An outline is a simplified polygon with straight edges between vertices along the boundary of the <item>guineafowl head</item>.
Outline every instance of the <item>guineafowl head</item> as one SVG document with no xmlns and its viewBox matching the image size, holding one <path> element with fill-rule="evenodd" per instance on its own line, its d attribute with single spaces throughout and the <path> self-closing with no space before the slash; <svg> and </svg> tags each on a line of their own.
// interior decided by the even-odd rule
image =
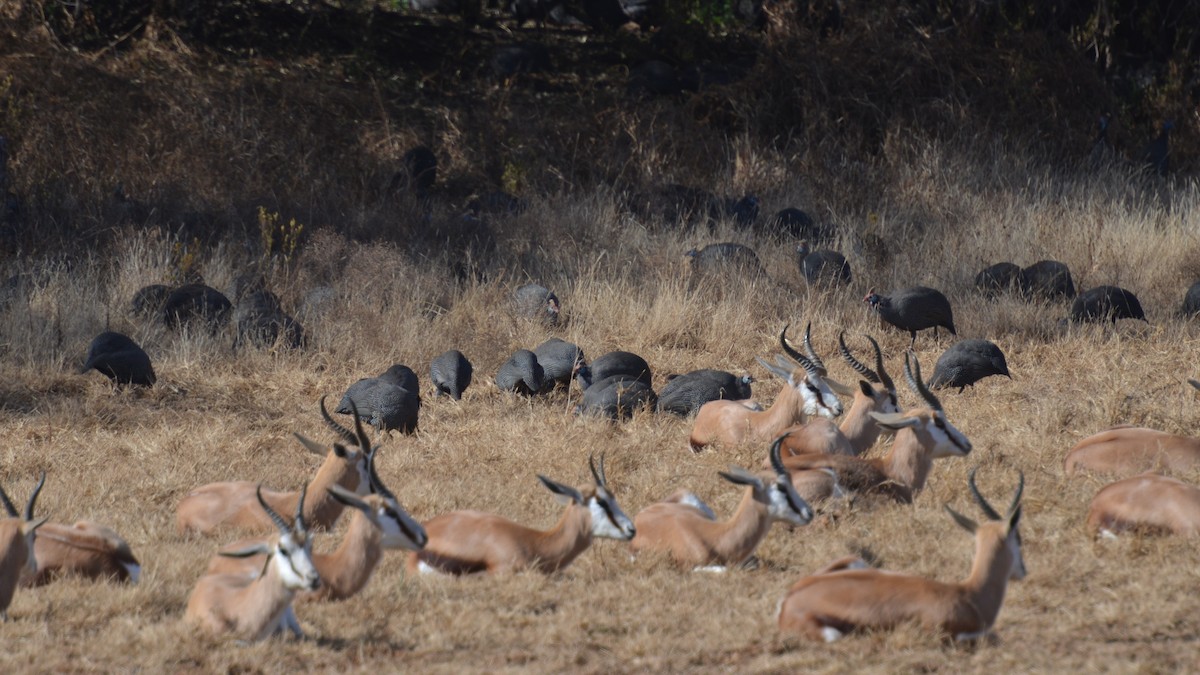
<svg viewBox="0 0 1200 675">
<path fill-rule="evenodd" d="M 862 300 L 873 308 L 877 310 L 881 307 L 886 307 L 889 303 L 889 299 L 880 295 L 872 288 Z"/>
<path fill-rule="evenodd" d="M 808 240 L 802 240 L 796 247 L 796 253 L 798 257 L 802 259 L 806 257 L 811 251 L 811 249 Z"/>
</svg>

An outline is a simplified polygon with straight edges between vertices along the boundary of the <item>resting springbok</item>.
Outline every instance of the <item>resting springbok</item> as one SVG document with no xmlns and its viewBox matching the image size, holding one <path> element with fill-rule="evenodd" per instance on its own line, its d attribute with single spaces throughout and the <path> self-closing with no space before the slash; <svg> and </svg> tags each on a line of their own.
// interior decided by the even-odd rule
<svg viewBox="0 0 1200 675">
<path fill-rule="evenodd" d="M 1190 537 L 1200 535 L 1200 487 L 1164 475 L 1148 472 L 1140 475 L 1116 481 L 1100 489 L 1091 502 L 1087 519 L 1088 531 L 1104 537 L 1115 537 L 1117 533 L 1129 530 L 1164 533 Z"/>
<path fill-rule="evenodd" d="M 623 512 L 608 489 L 604 469 L 604 457 L 602 453 L 598 471 L 591 456 L 588 463 L 596 485 L 580 490 L 537 476 L 543 485 L 567 502 L 567 508 L 555 526 L 547 531 L 531 529 L 496 515 L 475 511 L 457 511 L 439 515 L 424 523 L 428 539 L 424 549 L 408 554 L 407 574 L 434 572 L 457 575 L 477 573 L 499 574 L 516 572 L 531 568 L 548 574 L 565 568 L 592 543 L 593 536 L 628 541 L 635 536 L 634 524 Z"/>
<path fill-rule="evenodd" d="M 1126 425 L 1112 428 L 1082 439 L 1068 453 L 1064 459 L 1064 471 L 1069 476 L 1084 471 L 1122 476 L 1131 476 L 1147 471 L 1187 471 L 1200 467 L 1200 439 L 1172 434 L 1157 430 Z M 1189 384 L 1200 390 L 1200 381 L 1189 379 Z"/>
<path fill-rule="evenodd" d="M 307 487 L 315 496 L 306 504 L 305 519 L 315 529 L 329 529 L 341 514 L 343 506 L 327 489 L 335 484 L 364 496 L 368 490 L 367 459 L 371 447 L 358 415 L 354 414 L 356 430 L 353 434 L 332 419 L 326 409 L 324 395 L 320 401 L 320 410 L 327 424 L 346 440 L 357 445 L 357 449 L 350 449 L 337 442 L 329 449 L 299 434 L 294 435 L 312 453 L 325 456 L 325 460 Z M 208 534 L 225 527 L 247 530 L 270 529 L 273 521 L 257 506 L 255 498 L 260 486 L 250 481 L 213 483 L 194 489 L 182 499 L 177 508 L 177 526 L 181 534 L 195 533 Z M 300 493 L 264 490 L 264 499 L 279 511 L 289 513 L 295 510 Z"/>
<path fill-rule="evenodd" d="M 838 487 L 848 492 L 884 494 L 904 503 L 911 502 L 912 495 L 923 489 L 935 458 L 965 456 L 973 449 L 970 441 L 948 421 L 941 403 L 923 383 L 919 363 L 912 352 L 905 354 L 905 376 L 910 388 L 926 403 L 925 407 L 911 409 L 903 413 L 884 414 L 873 412 L 869 414 L 881 427 L 897 431 L 890 449 L 883 457 L 869 459 L 851 456 L 822 454 L 796 455 L 783 458 L 784 465 L 793 473 L 798 492 L 807 499 L 817 501 L 835 489 L 828 484 L 834 479 L 811 473 L 813 469 L 833 469 Z M 795 477 L 796 472 L 803 472 L 803 483 Z"/>
<path fill-rule="evenodd" d="M 366 585 L 381 559 L 385 549 L 414 551 L 423 548 L 427 538 L 424 528 L 410 516 L 380 479 L 375 468 L 377 450 L 373 450 L 368 463 L 371 494 L 361 498 L 337 485 L 328 488 L 335 499 L 356 510 L 342 541 L 332 553 L 314 553 L 312 559 L 322 581 L 320 588 L 311 592 L 300 592 L 297 600 L 340 601 L 355 595 Z M 263 568 L 264 556 L 236 558 L 218 554 L 210 560 L 206 574 L 256 574 Z M 240 550 L 263 541 L 252 539 L 244 539 L 222 547 L 221 553 Z"/>
<path fill-rule="evenodd" d="M 77 576 L 89 579 L 109 579 L 121 582 L 138 583 L 141 570 L 140 563 L 132 553 L 128 544 L 119 534 L 107 526 L 82 519 L 71 525 L 47 522 L 38 531 L 34 546 L 34 553 L 36 560 L 36 571 L 23 577 L 20 583 L 24 586 L 41 586 L 63 576 Z"/>
<path fill-rule="evenodd" d="M 791 432 L 783 444 L 783 453 L 796 455 L 814 453 L 853 455 L 861 455 L 874 445 L 882 430 L 870 413 L 878 413 L 888 415 L 900 412 L 894 383 L 885 370 L 880 346 L 872 336 L 865 336 L 874 347 L 876 368 L 872 370 L 857 360 L 846 346 L 843 333 L 838 333 L 839 352 L 847 363 L 867 380 L 859 380 L 859 388 L 854 390 L 854 401 L 838 426 L 826 418 L 815 418 L 802 425 L 793 426 L 786 430 Z M 873 388 L 872 383 L 882 385 L 881 389 Z"/>
<path fill-rule="evenodd" d="M 7 610 L 11 603 L 22 573 L 32 573 L 35 569 L 34 549 L 37 529 L 45 523 L 46 517 L 34 519 L 33 510 L 37 497 L 46 481 L 44 472 L 30 496 L 23 515 L 19 514 L 5 492 L 0 487 L 0 497 L 8 517 L 0 519 L 0 620 L 8 621 Z"/>
<path fill-rule="evenodd" d="M 1018 529 L 1021 496 L 1024 483 L 1023 473 L 1007 515 L 1002 518 L 978 492 L 972 471 L 969 483 L 972 494 L 990 520 L 981 525 L 945 506 L 957 524 L 975 535 L 975 555 L 969 576 L 959 583 L 947 583 L 916 576 L 873 569 L 853 569 L 858 566 L 843 559 L 819 573 L 801 579 L 790 587 L 780 604 L 778 623 L 781 632 L 831 642 L 856 629 L 890 629 L 904 622 L 914 621 L 929 630 L 941 631 L 957 640 L 973 640 L 989 634 L 1000 611 L 1009 579 L 1020 580 L 1026 575 Z"/>
<path fill-rule="evenodd" d="M 810 416 L 820 415 L 833 418 L 841 414 L 842 406 L 831 387 L 835 385 L 848 393 L 849 389 L 828 380 L 820 373 L 824 369 L 791 347 L 786 341 L 786 325 L 780 335 L 780 343 L 784 351 L 803 368 L 795 368 L 782 354 L 776 357 L 776 366 L 758 357 L 759 363 L 786 383 L 770 407 L 763 411 L 752 410 L 743 402 L 724 400 L 709 401 L 698 409 L 688 444 L 693 452 L 699 452 L 709 445 L 715 444 L 730 447 L 746 442 L 764 443 L 778 436 L 784 429 L 803 422 Z"/>
<path fill-rule="evenodd" d="M 738 467 L 731 467 L 729 472 L 719 472 L 721 477 L 732 483 L 746 486 L 742 500 L 732 517 L 725 521 L 717 521 L 712 511 L 691 493 L 680 491 L 663 501 L 648 506 L 635 516 L 634 522 L 637 532 L 631 543 L 632 553 L 655 552 L 666 554 L 680 567 L 710 571 L 723 571 L 748 559 L 776 520 L 800 526 L 808 524 L 813 518 L 813 510 L 793 489 L 789 474 L 780 459 L 780 439 L 776 439 L 769 450 L 773 471 L 764 475 L 756 475 Z"/>
<path fill-rule="evenodd" d="M 256 491 L 257 502 L 280 532 L 274 545 L 259 543 L 241 550 L 222 552 L 225 556 L 246 557 L 265 554 L 269 557 L 260 575 L 251 576 L 240 574 L 216 574 L 201 576 L 189 598 L 185 614 L 186 621 L 214 634 L 230 634 L 243 640 L 254 641 L 264 639 L 281 630 L 286 624 L 294 594 L 299 590 L 316 590 L 321 581 L 311 558 L 311 538 L 304 522 L 304 498 L 307 490 L 307 486 L 301 488 L 292 527 L 265 501 L 260 486 Z"/>
</svg>

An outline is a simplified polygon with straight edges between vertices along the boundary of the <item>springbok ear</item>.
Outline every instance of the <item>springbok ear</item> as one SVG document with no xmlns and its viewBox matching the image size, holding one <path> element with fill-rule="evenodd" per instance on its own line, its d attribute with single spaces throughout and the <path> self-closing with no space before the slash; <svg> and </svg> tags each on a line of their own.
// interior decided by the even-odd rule
<svg viewBox="0 0 1200 675">
<path fill-rule="evenodd" d="M 854 393 L 854 389 L 828 377 L 823 377 L 822 379 L 835 394 L 842 396 L 852 396 Z"/>
<path fill-rule="evenodd" d="M 1010 532 L 1016 529 L 1018 525 L 1020 519 L 1021 513 L 1021 508 L 1019 505 L 1013 512 L 1009 519 L 1008 528 Z"/>
<path fill-rule="evenodd" d="M 875 394 L 874 390 L 870 383 L 865 380 L 860 379 L 858 382 L 860 392 L 865 396 L 869 398 L 873 398 Z"/>
<path fill-rule="evenodd" d="M 1200 389 L 1200 380 L 1193 379 L 1189 378 L 1188 383 L 1192 386 L 1197 389 Z"/>
<path fill-rule="evenodd" d="M 298 433 L 294 433 L 294 435 L 308 451 L 321 456 L 325 456 L 328 451 L 327 447 L 312 440 Z"/>
<path fill-rule="evenodd" d="M 869 414 L 880 426 L 894 430 L 899 430 L 904 428 L 917 426 L 920 422 L 920 418 L 916 417 L 907 416 L 901 413 L 890 413 L 886 414 L 877 412 L 870 412 Z"/>
<path fill-rule="evenodd" d="M 761 490 L 763 486 L 762 478 L 740 467 L 735 466 L 731 466 L 728 472 L 718 472 L 723 479 L 735 484 L 752 486 Z"/>
<path fill-rule="evenodd" d="M 22 524 L 21 528 L 22 534 L 27 535 L 32 532 L 34 532 L 40 527 L 48 521 L 49 517 L 50 516 L 46 515 Z"/>
<path fill-rule="evenodd" d="M 944 505 L 945 510 L 948 512 L 958 525 L 973 534 L 976 532 L 978 526 L 976 522 L 969 518 L 955 511 L 948 505 Z"/>
<path fill-rule="evenodd" d="M 782 369 L 772 364 L 760 357 L 756 357 L 756 360 L 766 369 L 772 374 L 785 380 L 789 380 L 791 376 L 791 372 L 790 369 Z"/>
<path fill-rule="evenodd" d="M 584 504 L 584 499 L 581 493 L 576 489 L 572 487 L 564 485 L 539 474 L 538 478 L 546 488 L 557 495 L 560 503 L 567 504 L 569 503 Z"/>
<path fill-rule="evenodd" d="M 219 551 L 218 554 L 222 556 L 236 558 L 244 558 L 262 554 L 268 555 L 272 553 L 272 548 L 266 543 L 261 542 L 256 544 L 230 551 Z"/>
<path fill-rule="evenodd" d="M 358 509 L 365 512 L 370 513 L 372 509 L 367 503 L 358 498 L 356 494 L 347 490 L 340 485 L 334 484 L 326 489 L 332 497 L 339 502 L 347 506 Z"/>
</svg>

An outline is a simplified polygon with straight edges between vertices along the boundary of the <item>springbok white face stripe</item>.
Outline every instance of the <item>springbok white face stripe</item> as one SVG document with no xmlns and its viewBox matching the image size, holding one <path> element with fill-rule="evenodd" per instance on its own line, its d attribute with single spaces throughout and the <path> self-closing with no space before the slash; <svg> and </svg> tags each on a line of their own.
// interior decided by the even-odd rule
<svg viewBox="0 0 1200 675">
<path fill-rule="evenodd" d="M 614 500 L 597 495 L 588 500 L 588 507 L 591 515 L 593 536 L 626 541 L 632 539 L 636 531 L 632 522 L 620 508 Z"/>
<path fill-rule="evenodd" d="M 972 448 L 970 441 L 939 413 L 935 413 L 925 425 L 926 431 L 932 439 L 931 457 L 935 459 L 949 457 L 959 457 L 967 455 Z"/>
</svg>

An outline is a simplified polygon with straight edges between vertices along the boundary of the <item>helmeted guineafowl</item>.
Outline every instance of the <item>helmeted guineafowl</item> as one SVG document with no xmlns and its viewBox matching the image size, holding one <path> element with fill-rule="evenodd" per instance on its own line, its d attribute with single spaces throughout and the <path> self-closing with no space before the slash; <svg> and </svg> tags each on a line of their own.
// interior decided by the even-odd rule
<svg viewBox="0 0 1200 675">
<path fill-rule="evenodd" d="M 535 348 L 534 353 L 539 364 L 543 368 L 544 387 L 548 389 L 552 387 L 568 385 L 579 367 L 585 365 L 585 359 L 583 351 L 575 344 L 556 338 L 550 338 Z"/>
<path fill-rule="evenodd" d="M 755 380 L 749 375 L 737 376 L 726 371 L 710 369 L 701 369 L 692 371 L 670 379 L 658 394 L 658 410 L 686 417 L 696 412 L 703 404 L 713 400 L 723 399 L 730 400 L 743 400 L 751 398 L 751 383 Z"/>
<path fill-rule="evenodd" d="M 972 385 L 979 380 L 992 375 L 1000 375 L 1011 378 L 1004 354 L 997 345 L 985 339 L 967 339 L 956 343 L 946 350 L 937 361 L 929 386 L 933 388 L 958 387 L 960 392 L 967 386 Z"/>
<path fill-rule="evenodd" d="M 151 386 L 157 381 L 149 356 L 134 340 L 121 333 L 106 331 L 95 337 L 91 343 L 86 359 L 79 372 L 84 373 L 93 368 L 109 377 L 117 384 L 130 384 Z"/>
<path fill-rule="evenodd" d="M 621 420 L 630 418 L 634 411 L 645 406 L 654 406 L 657 399 L 655 394 L 649 385 L 642 381 L 626 375 L 617 374 L 597 381 L 584 391 L 581 403 L 576 408 L 576 414 L 588 414 L 604 416 L 614 420 Z"/>
<path fill-rule="evenodd" d="M 917 286 L 893 292 L 886 296 L 882 296 L 871 290 L 864 299 L 880 316 L 885 322 L 910 333 L 912 337 L 910 347 L 915 345 L 916 332 L 933 327 L 936 336 L 938 327 L 943 327 L 956 336 L 951 306 L 947 298 L 938 290 L 922 286 Z"/>
<path fill-rule="evenodd" d="M 1134 319 L 1148 321 L 1138 299 L 1131 291 L 1115 286 L 1103 285 L 1085 291 L 1076 297 L 1071 309 L 1070 320 L 1077 322 L 1097 322 L 1110 321 L 1115 324 L 1118 319 Z"/>
<path fill-rule="evenodd" d="M 169 286 L 162 284 L 152 284 L 143 287 L 136 292 L 130 302 L 130 313 L 136 317 L 146 319 L 162 317 L 162 311 L 173 289 Z"/>
<path fill-rule="evenodd" d="M 1053 260 L 1041 260 L 1027 267 L 1022 270 L 1019 282 L 1022 293 L 1027 297 L 1037 297 L 1045 299 L 1071 299 L 1075 297 L 1076 292 L 1069 269 L 1064 263 Z"/>
<path fill-rule="evenodd" d="M 1193 317 L 1200 313 L 1200 281 L 1197 281 L 1188 288 L 1185 295 L 1181 310 L 1181 314 L 1188 318 Z"/>
<path fill-rule="evenodd" d="M 418 378 L 415 372 L 405 365 L 396 364 L 377 377 L 359 379 L 349 387 L 340 401 L 336 412 L 351 415 L 356 408 L 359 417 L 381 431 L 398 430 L 406 434 L 417 432 L 420 403 Z"/>
<path fill-rule="evenodd" d="M 282 336 L 281 346 L 294 349 L 302 346 L 304 339 L 303 327 L 282 309 L 279 298 L 265 287 L 246 292 L 239 299 L 233 313 L 236 330 L 235 347 L 247 343 L 262 346 L 272 346 Z"/>
<path fill-rule="evenodd" d="M 645 359 L 634 353 L 619 350 L 607 353 L 595 359 L 589 365 L 578 368 L 577 377 L 582 389 L 586 390 L 594 383 L 616 375 L 624 375 L 641 381 L 648 386 L 652 386 L 652 372 Z"/>
<path fill-rule="evenodd" d="M 504 391 L 511 391 L 528 396 L 536 394 L 544 387 L 544 372 L 535 355 L 531 350 L 519 349 L 512 354 L 500 367 L 495 378 L 498 388 Z"/>
<path fill-rule="evenodd" d="M 174 328 L 192 325 L 202 321 L 213 335 L 225 325 L 233 308 L 232 304 L 224 294 L 204 284 L 188 284 L 172 290 L 163 306 L 163 317 L 167 326 Z"/>
<path fill-rule="evenodd" d="M 992 298 L 1013 288 L 1020 284 L 1021 268 L 1016 264 L 1009 262 L 1000 262 L 985 268 L 978 273 L 974 280 L 974 285 L 985 297 Z"/>
<path fill-rule="evenodd" d="M 521 286 L 515 290 L 513 295 L 517 311 L 520 316 L 540 320 L 551 326 L 558 325 L 561 307 L 557 295 L 545 287 L 534 283 L 529 283 Z"/>
<path fill-rule="evenodd" d="M 448 395 L 455 400 L 460 400 L 464 391 L 468 388 L 472 380 L 473 370 L 472 365 L 462 352 L 457 350 L 448 350 L 437 357 L 431 362 L 430 371 L 430 377 L 438 396 Z"/>
<path fill-rule="evenodd" d="M 808 241 L 804 240 L 797 245 L 796 250 L 797 260 L 802 274 L 809 285 L 818 286 L 830 286 L 847 285 L 851 283 L 851 271 L 844 255 L 836 251 L 825 249 L 813 251 L 810 247 Z"/>
</svg>

